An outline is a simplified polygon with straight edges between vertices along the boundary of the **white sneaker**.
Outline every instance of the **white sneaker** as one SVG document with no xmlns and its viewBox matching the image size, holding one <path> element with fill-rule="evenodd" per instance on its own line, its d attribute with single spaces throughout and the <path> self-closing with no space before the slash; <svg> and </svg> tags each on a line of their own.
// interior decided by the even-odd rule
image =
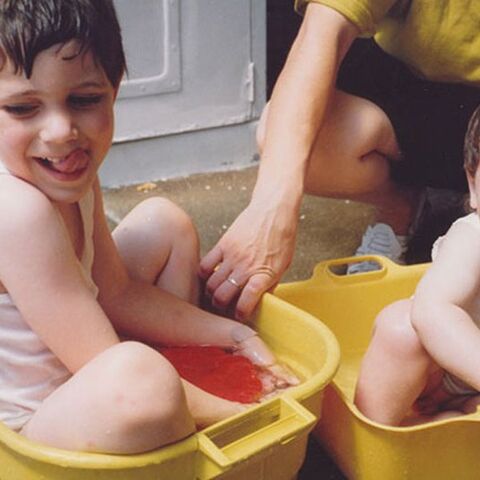
<svg viewBox="0 0 480 480">
<path fill-rule="evenodd" d="M 387 257 L 397 263 L 404 263 L 403 257 L 407 247 L 408 236 L 397 236 L 389 225 L 382 223 L 378 223 L 373 226 L 369 226 L 363 236 L 361 244 L 356 251 L 355 256 L 366 255 L 381 255 Z M 366 261 L 348 265 L 347 274 L 352 274 L 371 271 L 380 269 L 380 265 L 376 262 L 370 261 Z"/>
</svg>

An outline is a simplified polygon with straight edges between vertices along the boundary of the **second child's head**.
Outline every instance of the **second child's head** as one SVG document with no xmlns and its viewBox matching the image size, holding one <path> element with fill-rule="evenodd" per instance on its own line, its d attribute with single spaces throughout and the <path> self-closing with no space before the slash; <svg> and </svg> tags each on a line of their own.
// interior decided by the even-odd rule
<svg viewBox="0 0 480 480">
<path fill-rule="evenodd" d="M 471 117 L 467 130 L 464 146 L 464 167 L 466 172 L 469 185 L 470 197 L 470 204 L 472 208 L 478 211 L 480 204 L 480 174 L 479 170 L 480 154 L 480 107 L 479 105 Z"/>
<path fill-rule="evenodd" d="M 104 158 L 110 147 L 113 133 L 113 103 L 126 66 L 118 20 L 111 0 L 0 0 L 0 161 L 9 172 L 37 187 L 54 201 L 70 203 L 78 201 L 91 185 Z"/>
</svg>

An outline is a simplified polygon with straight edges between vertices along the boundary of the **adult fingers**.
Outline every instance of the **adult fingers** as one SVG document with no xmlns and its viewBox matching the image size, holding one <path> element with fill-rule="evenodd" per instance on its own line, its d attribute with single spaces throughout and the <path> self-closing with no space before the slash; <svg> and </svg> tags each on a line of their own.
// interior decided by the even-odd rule
<svg viewBox="0 0 480 480">
<path fill-rule="evenodd" d="M 222 262 L 223 256 L 223 252 L 221 247 L 217 244 L 214 248 L 207 253 L 201 260 L 199 266 L 199 274 L 201 278 L 205 280 L 209 278 L 215 270 L 217 266 Z"/>
<path fill-rule="evenodd" d="M 212 304 L 216 307 L 225 308 L 235 299 L 239 296 L 242 290 L 244 282 L 243 280 L 238 280 L 242 277 L 237 276 L 231 272 L 227 278 L 216 288 L 212 295 Z"/>
<path fill-rule="evenodd" d="M 262 295 L 278 282 L 271 275 L 266 273 L 254 273 L 248 280 L 246 284 L 243 288 L 236 305 L 235 314 L 235 318 L 240 321 L 245 321 L 252 315 Z"/>
<path fill-rule="evenodd" d="M 231 269 L 227 262 L 223 262 L 218 264 L 211 275 L 209 277 L 206 283 L 206 290 L 209 295 L 213 296 L 218 288 L 228 277 L 230 275 Z"/>
</svg>

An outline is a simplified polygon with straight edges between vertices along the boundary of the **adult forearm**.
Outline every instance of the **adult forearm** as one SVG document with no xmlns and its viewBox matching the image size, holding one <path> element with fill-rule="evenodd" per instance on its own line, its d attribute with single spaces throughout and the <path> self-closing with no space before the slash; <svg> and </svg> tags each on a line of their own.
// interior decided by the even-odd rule
<svg viewBox="0 0 480 480">
<path fill-rule="evenodd" d="M 258 178 L 253 197 L 260 196 L 291 197 L 293 207 L 302 194 L 305 174 L 313 145 L 326 117 L 328 106 L 334 90 L 338 68 L 357 33 L 357 29 L 338 13 L 327 7 L 311 4 L 308 8 L 304 21 L 273 91 L 265 123 L 264 135 L 262 141 L 262 158 Z"/>
</svg>

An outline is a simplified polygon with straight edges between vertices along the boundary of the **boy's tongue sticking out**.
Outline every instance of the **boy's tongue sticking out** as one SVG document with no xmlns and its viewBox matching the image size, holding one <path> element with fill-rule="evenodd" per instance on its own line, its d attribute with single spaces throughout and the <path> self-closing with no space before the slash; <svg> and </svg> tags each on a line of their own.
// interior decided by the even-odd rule
<svg viewBox="0 0 480 480">
<path fill-rule="evenodd" d="M 88 157 L 85 152 L 81 149 L 76 149 L 65 157 L 59 158 L 50 157 L 40 158 L 41 164 L 52 170 L 56 171 L 60 173 L 71 173 L 79 171 L 83 169 L 87 166 L 88 161 Z"/>
</svg>

